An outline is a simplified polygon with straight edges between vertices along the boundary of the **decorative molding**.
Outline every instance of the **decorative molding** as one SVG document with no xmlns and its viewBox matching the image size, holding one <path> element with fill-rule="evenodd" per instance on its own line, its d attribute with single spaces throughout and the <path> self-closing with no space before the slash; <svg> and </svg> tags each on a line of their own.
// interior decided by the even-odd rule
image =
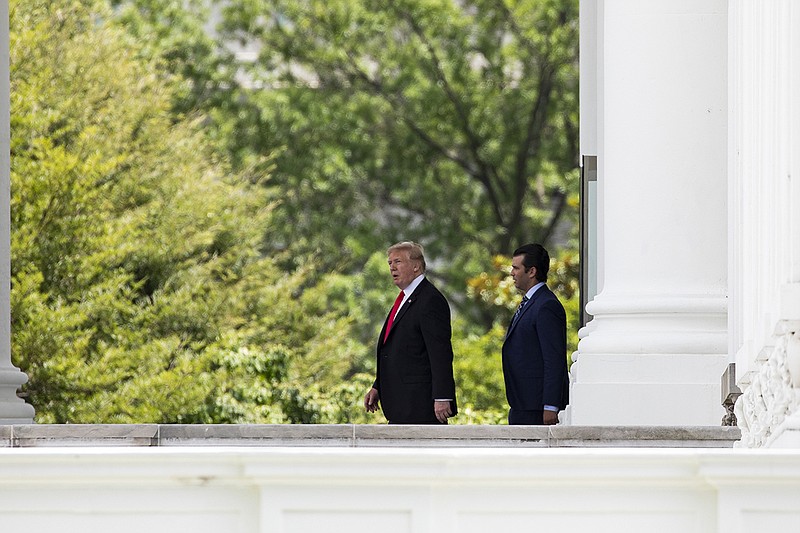
<svg viewBox="0 0 800 533">
<path fill-rule="evenodd" d="M 797 342 L 796 333 L 788 332 L 778 336 L 773 351 L 767 360 L 760 363 L 756 371 L 751 374 L 750 384 L 736 403 L 735 409 L 742 435 L 740 446 L 749 447 L 760 447 L 767 446 L 777 434 L 778 429 L 788 417 L 800 413 L 800 389 L 793 386 L 793 376 L 790 367 L 789 344 Z"/>
<path fill-rule="evenodd" d="M 796 103 L 800 94 L 800 68 L 796 59 L 800 45 L 800 10 L 796 1 L 744 2 L 729 2 L 728 74 L 729 78 L 728 184 L 729 234 L 729 353 L 734 354 L 743 394 L 736 403 L 735 411 L 743 436 L 740 445 L 746 447 L 785 446 L 793 437 L 800 412 L 800 341 L 796 332 L 800 331 L 800 220 L 797 216 L 800 189 L 794 177 L 798 175 L 797 141 L 800 137 L 797 120 L 800 109 Z"/>
</svg>

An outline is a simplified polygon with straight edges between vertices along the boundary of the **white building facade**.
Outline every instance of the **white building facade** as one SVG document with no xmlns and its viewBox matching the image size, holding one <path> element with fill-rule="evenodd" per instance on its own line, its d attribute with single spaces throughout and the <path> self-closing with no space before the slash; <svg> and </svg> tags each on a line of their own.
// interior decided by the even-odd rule
<svg viewBox="0 0 800 533">
<path fill-rule="evenodd" d="M 672 0 L 603 0 L 581 2 L 581 151 L 597 157 L 598 206 L 597 247 L 598 294 L 586 309 L 594 318 L 582 332 L 573 373 L 570 422 L 577 425 L 719 425 L 723 413 L 719 398 L 720 377 L 727 365 L 726 317 L 727 261 L 726 179 L 727 91 L 726 79 L 727 4 L 725 0 L 676 1 Z"/>
<path fill-rule="evenodd" d="M 156 532 L 229 533 L 283 533 L 379 531 L 389 533 L 482 533 L 507 530 L 612 533 L 706 533 L 795 532 L 800 524 L 800 455 L 772 450 L 734 450 L 516 449 L 282 448 L 38 449 L 0 452 L 0 528 L 3 532 L 58 533 Z"/>
<path fill-rule="evenodd" d="M 422 447 L 408 427 L 314 427 L 311 435 L 279 439 L 276 434 L 310 432 L 310 425 L 259 430 L 250 426 L 166 428 L 32 425 L 33 409 L 14 394 L 27 377 L 11 364 L 9 302 L 8 1 L 0 0 L 0 401 L 0 532 L 221 531 L 248 533 L 378 530 L 385 532 L 483 532 L 494 529 L 632 532 L 718 532 L 797 531 L 800 526 L 800 229 L 800 112 L 800 3 L 796 0 L 581 0 L 581 152 L 597 157 L 596 296 L 588 307 L 594 319 L 583 329 L 572 377 L 572 403 L 563 428 L 463 427 L 424 428 L 441 441 Z M 721 424 L 721 375 L 734 362 L 743 394 L 736 404 L 743 435 L 739 449 L 702 449 L 712 438 L 686 439 L 710 431 L 724 435 L 729 428 L 699 428 Z M 684 449 L 664 440 L 665 434 L 681 439 Z M 387 435 L 364 439 L 362 431 Z"/>
<path fill-rule="evenodd" d="M 800 446 L 800 193 L 798 159 L 800 151 L 800 4 L 792 0 L 581 0 L 581 151 L 597 157 L 596 297 L 586 306 L 594 318 L 583 330 L 573 370 L 571 406 L 563 422 L 575 425 L 718 425 L 722 417 L 720 379 L 728 364 L 734 361 L 742 396 L 736 406 L 745 446 Z M 0 424 L 31 423 L 34 412 L 15 392 L 27 377 L 10 362 L 8 1 L 0 3 L 0 137 L 5 148 L 0 157 Z"/>
<path fill-rule="evenodd" d="M 745 446 L 800 447 L 800 4 L 791 0 L 752 2 L 739 0 L 729 5 L 729 170 L 728 174 L 729 230 L 728 272 L 730 301 L 728 343 L 744 395 L 737 401 L 737 412 Z"/>
<path fill-rule="evenodd" d="M 573 371 L 571 423 L 581 425 L 691 425 L 718 424 L 725 413 L 721 405 L 720 380 L 730 361 L 735 363 L 739 387 L 744 391 L 736 406 L 745 446 L 800 446 L 796 433 L 800 425 L 800 351 L 798 337 L 800 313 L 800 135 L 800 4 L 791 0 L 585 0 L 581 2 L 581 148 L 584 155 L 597 155 L 597 296 L 586 307 L 595 318 L 582 331 Z"/>
</svg>

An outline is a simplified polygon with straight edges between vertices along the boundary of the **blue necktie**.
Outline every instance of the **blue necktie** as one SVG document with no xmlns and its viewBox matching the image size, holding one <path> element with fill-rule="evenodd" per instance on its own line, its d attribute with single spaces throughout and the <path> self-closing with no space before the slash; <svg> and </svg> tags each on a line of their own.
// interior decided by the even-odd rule
<svg viewBox="0 0 800 533">
<path fill-rule="evenodd" d="M 523 296 L 522 300 L 515 313 L 512 319 L 512 325 L 516 322 L 524 307 L 528 300 L 527 296 Z"/>
</svg>

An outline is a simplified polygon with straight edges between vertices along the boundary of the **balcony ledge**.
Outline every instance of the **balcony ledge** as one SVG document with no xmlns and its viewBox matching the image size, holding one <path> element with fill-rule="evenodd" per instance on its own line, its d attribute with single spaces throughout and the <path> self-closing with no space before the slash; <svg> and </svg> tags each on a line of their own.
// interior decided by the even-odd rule
<svg viewBox="0 0 800 533">
<path fill-rule="evenodd" d="M 332 425 L 238 425 L 118 424 L 0 425 L 0 448 L 73 447 L 204 447 L 224 446 L 245 447 L 348 447 L 366 448 L 387 447 L 416 448 L 720 448 L 730 448 L 742 437 L 737 427 L 700 426 L 528 426 L 451 425 L 445 426 L 359 425 L 354 424 Z"/>
</svg>

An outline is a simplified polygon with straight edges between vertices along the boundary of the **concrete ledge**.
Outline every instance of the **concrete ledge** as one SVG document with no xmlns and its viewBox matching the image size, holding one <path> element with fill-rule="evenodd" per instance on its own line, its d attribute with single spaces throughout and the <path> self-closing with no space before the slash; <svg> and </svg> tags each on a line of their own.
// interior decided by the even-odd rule
<svg viewBox="0 0 800 533">
<path fill-rule="evenodd" d="M 644 447 L 729 448 L 742 437 L 739 427 L 721 426 L 701 426 L 697 427 L 683 426 L 553 426 L 550 433 L 550 447 Z"/>
<path fill-rule="evenodd" d="M 114 446 L 142 446 L 146 447 L 159 445 L 159 426 L 155 424 L 90 424 L 40 425 L 32 424 L 28 425 L 0 426 L 0 431 L 4 428 L 12 428 L 12 447 L 31 447 Z"/>
<path fill-rule="evenodd" d="M 546 426 L 499 426 L 463 425 L 429 426 L 375 425 L 354 425 L 354 446 L 361 447 L 549 447 L 549 431 Z"/>
<path fill-rule="evenodd" d="M 353 443 L 353 425 L 295 425 L 287 424 L 265 425 L 232 425 L 160 425 L 158 445 L 163 446 L 243 446 L 294 447 L 298 446 L 309 447 L 351 447 Z"/>
<path fill-rule="evenodd" d="M 348 447 L 371 448 L 381 447 L 442 448 L 610 448 L 730 448 L 742 437 L 737 427 L 700 427 L 678 426 L 671 427 L 635 426 L 612 427 L 576 426 L 516 426 L 462 425 L 435 426 L 341 425 L 161 425 L 154 424 L 44 425 L 26 425 L 0 426 L 0 448 L 69 447 L 79 446 L 90 447 L 122 446 L 135 447 L 212 447 L 216 446 L 287 447 Z"/>
</svg>

